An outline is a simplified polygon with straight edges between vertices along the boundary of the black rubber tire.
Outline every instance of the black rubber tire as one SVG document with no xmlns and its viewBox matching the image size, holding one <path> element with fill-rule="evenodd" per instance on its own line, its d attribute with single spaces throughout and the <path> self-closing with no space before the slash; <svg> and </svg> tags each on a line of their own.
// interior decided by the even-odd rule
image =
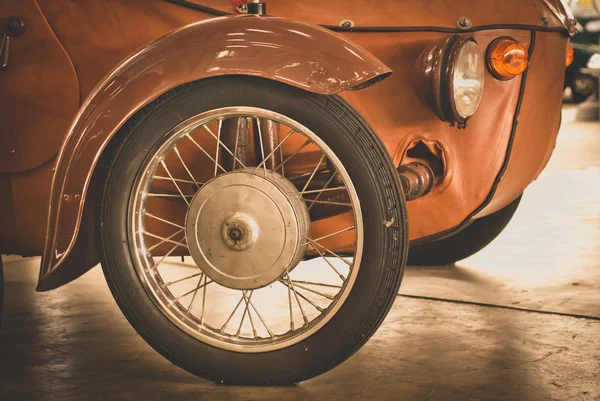
<svg viewBox="0 0 600 401">
<path fill-rule="evenodd" d="M 408 261 L 408 265 L 449 265 L 466 258 L 478 252 L 489 244 L 502 232 L 514 215 L 521 200 L 521 196 L 514 201 L 502 209 L 490 215 L 474 220 L 471 224 L 461 231 L 447 238 L 438 241 L 410 247 Z"/>
<path fill-rule="evenodd" d="M 121 310 L 136 330 L 155 350 L 180 367 L 201 377 L 221 383 L 261 385 L 272 384 L 291 384 L 311 378 L 332 369 L 357 351 L 372 335 L 383 321 L 394 301 L 401 282 L 407 255 L 407 218 L 400 183 L 386 148 L 368 125 L 344 100 L 337 96 L 320 96 L 278 83 L 256 78 L 236 76 L 206 79 L 172 90 L 135 115 L 120 132 L 117 142 L 111 143 L 112 153 L 103 162 L 109 170 L 100 207 L 100 233 L 103 269 L 110 288 Z M 276 351 L 261 353 L 235 353 L 205 344 L 183 332 L 161 313 L 144 289 L 134 267 L 127 242 L 126 228 L 127 210 L 134 182 L 139 170 L 154 152 L 154 148 L 171 128 L 186 119 L 202 112 L 226 106 L 251 106 L 269 109 L 290 117 L 317 133 L 340 158 L 354 183 L 363 209 L 365 240 L 363 258 L 354 287 L 339 311 L 317 332 L 300 343 Z"/>
</svg>

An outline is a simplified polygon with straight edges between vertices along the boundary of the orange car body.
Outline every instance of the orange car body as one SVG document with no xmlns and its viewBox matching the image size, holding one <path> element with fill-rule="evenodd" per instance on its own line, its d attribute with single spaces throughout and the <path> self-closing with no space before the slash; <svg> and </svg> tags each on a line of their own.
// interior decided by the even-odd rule
<svg viewBox="0 0 600 401">
<path fill-rule="evenodd" d="M 7 70 L 0 71 L 0 254 L 43 255 L 38 290 L 47 290 L 68 282 L 98 263 L 95 208 L 101 175 L 96 168 L 105 148 L 131 116 L 160 95 L 181 84 L 216 75 L 249 75 L 276 80 L 320 94 L 340 94 L 367 120 L 386 145 L 397 166 L 420 156 L 421 151 L 436 159 L 441 172 L 431 193 L 408 203 L 410 242 L 423 243 L 451 235 L 474 219 L 493 213 L 515 200 L 540 173 L 550 157 L 558 134 L 567 44 L 575 21 L 559 0 L 515 0 L 473 4 L 472 0 L 440 1 L 381 0 L 377 1 L 268 1 L 268 17 L 238 15 L 228 0 L 162 1 L 130 0 L 126 2 L 46 0 L 10 0 L 0 3 L 0 17 L 17 16 L 28 23 L 25 34 L 10 39 Z M 421 56 L 427 48 L 455 34 L 473 36 L 484 54 L 492 41 L 505 35 L 515 39 L 529 50 L 529 70 L 510 81 L 500 81 L 487 72 L 482 104 L 463 130 L 441 121 L 421 99 L 426 97 Z M 346 225 L 347 216 L 341 215 L 312 224 L 317 236 L 321 226 Z M 337 248 L 345 246 L 343 235 L 335 238 Z M 315 163 L 307 153 L 302 163 Z"/>
</svg>

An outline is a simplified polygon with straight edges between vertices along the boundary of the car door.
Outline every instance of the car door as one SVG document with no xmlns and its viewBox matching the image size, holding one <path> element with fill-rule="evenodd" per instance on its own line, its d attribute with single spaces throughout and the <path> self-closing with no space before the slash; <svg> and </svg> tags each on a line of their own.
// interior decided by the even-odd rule
<svg viewBox="0 0 600 401">
<path fill-rule="evenodd" d="M 35 0 L 1 0 L 0 5 L 0 38 L 2 42 L 0 77 L 0 173 L 16 173 L 30 170 L 52 159 L 57 154 L 64 136 L 80 102 L 77 76 L 68 55 L 53 31 Z"/>
</svg>

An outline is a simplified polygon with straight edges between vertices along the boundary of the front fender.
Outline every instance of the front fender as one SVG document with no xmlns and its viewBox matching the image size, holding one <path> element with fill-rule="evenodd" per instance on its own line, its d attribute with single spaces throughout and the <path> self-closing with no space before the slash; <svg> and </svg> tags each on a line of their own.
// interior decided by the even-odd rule
<svg viewBox="0 0 600 401">
<path fill-rule="evenodd" d="M 185 83 L 213 76 L 232 75 L 251 75 L 278 81 L 316 93 L 328 95 L 367 86 L 391 74 L 390 69 L 367 51 L 348 40 L 328 30 L 309 24 L 285 19 L 247 15 L 211 19 L 183 27 L 169 33 L 144 46 L 114 69 L 98 84 L 85 101 L 67 133 L 58 157 L 52 184 L 45 248 L 42 259 L 38 290 L 48 289 L 51 285 L 45 285 L 51 275 L 68 260 L 79 231 L 87 192 L 95 166 L 108 142 L 131 116 L 160 95 Z"/>
</svg>

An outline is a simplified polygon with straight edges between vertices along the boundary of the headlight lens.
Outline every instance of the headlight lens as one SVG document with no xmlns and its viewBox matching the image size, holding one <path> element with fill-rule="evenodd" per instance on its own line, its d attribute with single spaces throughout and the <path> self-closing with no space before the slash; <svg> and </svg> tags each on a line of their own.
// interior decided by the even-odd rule
<svg viewBox="0 0 600 401">
<path fill-rule="evenodd" d="M 472 40 L 461 41 L 455 51 L 457 52 L 454 58 L 454 67 L 449 69 L 452 73 L 451 82 L 452 95 L 450 100 L 453 101 L 455 110 L 458 115 L 460 121 L 464 121 L 475 113 L 481 101 L 484 87 L 485 69 L 484 58 L 477 43 Z"/>
</svg>

